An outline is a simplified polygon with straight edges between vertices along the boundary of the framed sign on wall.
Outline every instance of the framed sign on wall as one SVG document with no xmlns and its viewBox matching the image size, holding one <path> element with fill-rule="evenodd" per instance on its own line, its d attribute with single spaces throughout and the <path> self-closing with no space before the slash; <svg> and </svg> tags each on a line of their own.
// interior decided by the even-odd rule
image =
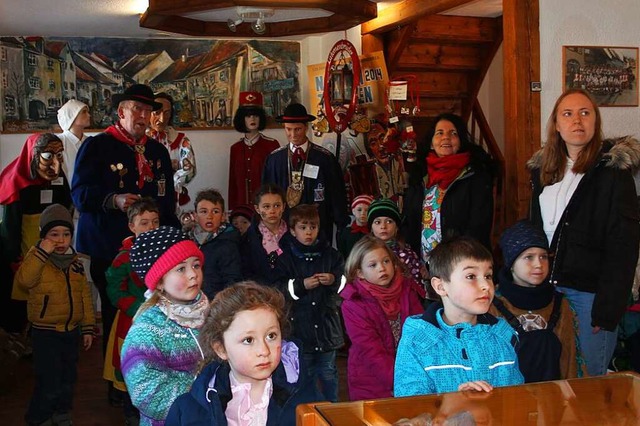
<svg viewBox="0 0 640 426">
<path fill-rule="evenodd" d="M 599 106 L 638 106 L 638 47 L 576 46 L 563 46 L 563 91 L 572 88 L 581 88 L 592 94 L 596 100 Z"/>
</svg>

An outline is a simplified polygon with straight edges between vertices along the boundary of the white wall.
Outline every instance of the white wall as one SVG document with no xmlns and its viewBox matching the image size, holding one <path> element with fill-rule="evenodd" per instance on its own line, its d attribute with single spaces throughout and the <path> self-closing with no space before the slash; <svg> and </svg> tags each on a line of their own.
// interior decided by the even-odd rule
<svg viewBox="0 0 640 426">
<path fill-rule="evenodd" d="M 640 0 L 609 0 L 605 1 L 589 0 L 540 0 L 540 45 L 542 90 L 541 97 L 541 111 L 542 131 L 544 135 L 548 117 L 558 96 L 562 93 L 562 46 L 567 45 L 639 47 L 640 43 Z M 606 137 L 630 134 L 640 135 L 640 109 L 636 107 L 602 107 L 601 111 L 603 120 L 603 130 Z"/>
<path fill-rule="evenodd" d="M 186 132 L 194 147 L 197 165 L 197 175 L 188 187 L 193 200 L 196 192 L 201 189 L 208 187 L 219 188 L 226 200 L 228 187 L 229 153 L 230 146 L 241 138 L 241 134 L 233 130 L 199 131 L 192 130 Z M 301 62 L 300 77 L 302 102 L 306 105 L 310 113 L 316 114 L 308 103 L 309 99 L 308 86 L 307 65 L 319 63 L 326 61 L 330 49 L 335 42 L 345 37 L 345 31 L 340 31 L 317 36 L 310 36 L 301 41 Z M 0 170 L 17 157 L 28 135 L 24 134 L 0 134 Z M 359 53 L 361 51 L 360 34 L 360 26 L 347 31 L 347 39 L 353 43 Z M 267 129 L 263 132 L 268 136 L 276 139 L 282 144 L 286 143 L 285 132 L 281 129 Z"/>
</svg>

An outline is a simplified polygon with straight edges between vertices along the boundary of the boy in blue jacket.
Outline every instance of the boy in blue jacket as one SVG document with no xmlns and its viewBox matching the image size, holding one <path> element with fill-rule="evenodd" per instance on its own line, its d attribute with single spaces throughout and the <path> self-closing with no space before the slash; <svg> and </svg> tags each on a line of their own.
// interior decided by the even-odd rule
<svg viewBox="0 0 640 426">
<path fill-rule="evenodd" d="M 523 383 L 524 379 L 519 370 L 517 357 L 514 348 L 517 341 L 517 334 L 504 319 L 487 314 L 494 296 L 492 257 L 485 247 L 474 239 L 466 237 L 455 237 L 441 243 L 432 251 L 429 261 L 432 287 L 441 299 L 443 303 L 432 303 L 423 315 L 410 317 L 405 322 L 396 357 L 394 376 L 394 397 L 471 390 L 490 392 L 495 386 L 509 386 Z"/>
</svg>

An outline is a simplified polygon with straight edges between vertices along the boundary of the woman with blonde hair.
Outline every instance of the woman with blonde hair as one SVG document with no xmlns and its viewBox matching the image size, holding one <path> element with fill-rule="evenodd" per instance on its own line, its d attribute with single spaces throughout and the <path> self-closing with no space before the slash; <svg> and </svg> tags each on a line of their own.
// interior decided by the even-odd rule
<svg viewBox="0 0 640 426">
<path fill-rule="evenodd" d="M 532 193 L 530 215 L 531 221 L 545 232 L 553 257 L 549 276 L 552 284 L 567 297 L 577 314 L 579 325 L 579 340 L 590 376 L 605 374 L 616 344 L 617 326 L 624 312 L 631 288 L 638 255 L 640 232 L 637 199 L 632 174 L 640 165 L 640 143 L 630 137 L 602 140 L 601 115 L 593 98 L 584 90 L 572 89 L 562 94 L 556 102 L 548 122 L 546 144 L 527 164 L 531 171 Z"/>
</svg>

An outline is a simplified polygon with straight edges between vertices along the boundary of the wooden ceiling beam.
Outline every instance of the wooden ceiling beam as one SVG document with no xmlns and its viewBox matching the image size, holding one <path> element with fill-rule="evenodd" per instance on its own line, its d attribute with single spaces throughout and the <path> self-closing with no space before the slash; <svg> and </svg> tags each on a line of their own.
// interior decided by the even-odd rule
<svg viewBox="0 0 640 426">
<path fill-rule="evenodd" d="M 371 20 L 362 24 L 361 29 L 361 34 L 385 32 L 394 27 L 405 25 L 415 21 L 424 16 L 443 12 L 468 3 L 473 0 L 405 0 L 388 7 L 379 12 L 377 18 Z"/>
<path fill-rule="evenodd" d="M 369 0 L 350 0 L 346 1 L 336 0 L 218 0 L 193 0 L 177 2 L 176 0 L 150 0 L 148 11 L 155 14 L 178 15 L 228 8 L 233 8 L 238 6 L 262 8 L 277 9 L 281 8 L 306 9 L 320 9 L 343 15 L 351 15 L 355 18 L 364 17 L 371 20 L 377 16 L 377 4 Z"/>
<path fill-rule="evenodd" d="M 147 12 L 140 19 L 140 26 L 166 32 L 176 33 L 193 36 L 208 37 L 219 37 L 264 38 L 309 34 L 324 32 L 331 28 L 336 31 L 350 28 L 356 25 L 351 17 L 335 15 L 324 17 L 267 23 L 265 33 L 258 35 L 251 28 L 249 23 L 244 23 L 237 26 L 236 32 L 230 32 L 226 22 L 208 22 L 175 15 L 167 15 L 151 14 Z"/>
</svg>

